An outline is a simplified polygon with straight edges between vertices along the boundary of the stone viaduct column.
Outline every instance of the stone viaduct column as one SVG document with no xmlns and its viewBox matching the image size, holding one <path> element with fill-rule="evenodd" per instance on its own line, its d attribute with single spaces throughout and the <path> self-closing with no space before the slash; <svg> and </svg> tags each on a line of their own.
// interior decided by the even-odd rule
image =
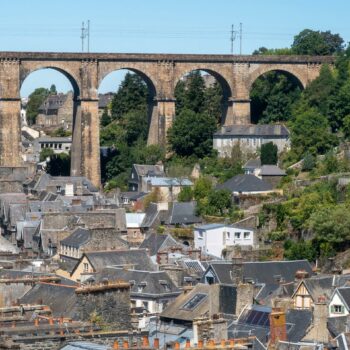
<svg viewBox="0 0 350 350">
<path fill-rule="evenodd" d="M 22 164 L 21 153 L 21 122 L 20 111 L 21 107 L 20 92 L 20 76 L 19 71 L 20 61 L 16 59 L 2 59 L 0 62 L 0 166 L 18 166 Z"/>
<path fill-rule="evenodd" d="M 158 144 L 166 146 L 167 142 L 167 133 L 172 124 L 175 117 L 174 76 L 174 62 L 158 62 L 157 66 L 155 67 L 158 78 L 157 83 L 157 94 L 154 99 L 154 106 L 150 124 L 148 139 L 148 144 Z"/>
<path fill-rule="evenodd" d="M 97 82 L 97 61 L 83 61 L 80 70 L 81 88 L 79 97 L 75 103 L 75 112 L 73 130 L 72 157 L 71 170 L 71 176 L 86 176 L 96 187 L 100 187 L 101 183 L 100 164 L 100 155 L 99 124 L 98 105 Z"/>
<path fill-rule="evenodd" d="M 233 65 L 233 76 L 234 76 L 232 89 L 234 97 L 231 102 L 232 102 L 232 108 L 233 124 L 239 124 L 237 125 L 247 124 L 251 124 L 250 96 L 249 85 L 249 63 L 239 63 L 235 62 Z"/>
</svg>

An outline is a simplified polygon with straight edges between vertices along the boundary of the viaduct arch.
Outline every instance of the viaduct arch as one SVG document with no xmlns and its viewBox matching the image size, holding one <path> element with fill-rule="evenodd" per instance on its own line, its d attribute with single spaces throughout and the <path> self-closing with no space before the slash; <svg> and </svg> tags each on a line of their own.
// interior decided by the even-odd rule
<svg viewBox="0 0 350 350">
<path fill-rule="evenodd" d="M 177 82 L 187 73 L 194 70 L 203 70 L 213 75 L 223 87 L 224 93 L 225 114 L 224 125 L 250 124 L 250 90 L 254 81 L 261 75 L 272 70 L 284 71 L 295 76 L 304 87 L 318 76 L 323 63 L 334 64 L 334 58 L 326 56 L 258 56 L 216 55 L 164 54 L 118 54 L 96 53 L 57 53 L 35 52 L 0 52 L 0 166 L 16 166 L 21 164 L 20 147 L 21 140 L 20 123 L 20 88 L 24 80 L 30 73 L 42 68 L 53 68 L 64 74 L 72 84 L 74 92 L 74 118 L 71 174 L 87 176 L 95 185 L 100 186 L 99 121 L 98 114 L 98 87 L 105 76 L 114 71 L 121 69 L 128 69 L 140 75 L 148 85 L 152 98 L 150 102 L 150 122 L 148 144 L 165 144 L 167 130 L 171 127 L 175 113 L 175 98 L 174 93 Z"/>
</svg>

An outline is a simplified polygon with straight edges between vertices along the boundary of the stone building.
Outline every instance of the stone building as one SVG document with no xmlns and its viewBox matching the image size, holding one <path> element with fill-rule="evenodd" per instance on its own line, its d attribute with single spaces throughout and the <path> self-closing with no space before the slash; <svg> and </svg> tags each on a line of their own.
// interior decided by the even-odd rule
<svg viewBox="0 0 350 350">
<path fill-rule="evenodd" d="M 62 127 L 66 130 L 72 130 L 73 116 L 73 92 L 68 92 L 67 94 L 59 93 L 55 95 L 49 95 L 39 108 L 39 113 L 36 119 L 36 124 L 43 127 Z"/>
<path fill-rule="evenodd" d="M 279 153 L 290 147 L 289 130 L 283 125 L 275 125 L 236 125 L 224 126 L 217 132 L 213 135 L 213 148 L 217 150 L 220 157 L 225 157 L 231 155 L 232 148 L 235 144 L 239 143 L 242 151 L 246 153 L 255 153 L 264 143 L 272 142 L 277 145 Z"/>
</svg>

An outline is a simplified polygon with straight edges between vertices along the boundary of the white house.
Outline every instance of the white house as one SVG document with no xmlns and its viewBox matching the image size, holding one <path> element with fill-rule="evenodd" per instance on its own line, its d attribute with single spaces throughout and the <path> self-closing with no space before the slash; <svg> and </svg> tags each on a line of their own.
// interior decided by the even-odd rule
<svg viewBox="0 0 350 350">
<path fill-rule="evenodd" d="M 350 287 L 342 287 L 335 289 L 335 290 L 332 295 L 330 300 L 329 307 L 329 317 L 334 317 L 345 316 L 349 315 L 350 311 Z"/>
<path fill-rule="evenodd" d="M 208 254 L 218 257 L 222 257 L 222 250 L 229 246 L 239 245 L 242 246 L 254 246 L 254 230 L 236 226 L 231 225 L 219 224 L 208 224 L 197 227 L 195 227 L 194 232 L 194 244 L 196 249 L 201 249 L 202 252 Z"/>
<path fill-rule="evenodd" d="M 271 124 L 260 124 L 258 125 L 234 125 L 224 126 L 217 132 L 213 136 L 213 148 L 217 150 L 220 157 L 226 157 L 231 155 L 232 148 L 235 144 L 239 143 L 242 151 L 245 153 L 250 152 L 256 152 L 264 143 L 272 142 L 277 145 L 278 151 L 279 153 L 286 149 L 289 149 L 290 145 L 289 134 L 289 130 L 284 125 L 280 124 L 273 125 Z"/>
</svg>

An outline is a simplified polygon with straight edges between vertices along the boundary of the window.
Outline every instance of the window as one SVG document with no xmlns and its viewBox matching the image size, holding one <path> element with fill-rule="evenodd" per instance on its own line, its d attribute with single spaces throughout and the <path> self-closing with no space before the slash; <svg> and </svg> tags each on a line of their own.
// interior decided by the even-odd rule
<svg viewBox="0 0 350 350">
<path fill-rule="evenodd" d="M 199 231 L 198 232 L 198 239 L 203 239 L 203 232 Z"/>
<path fill-rule="evenodd" d="M 83 263 L 83 270 L 84 272 L 88 272 L 89 268 L 89 267 L 88 263 Z"/>
<path fill-rule="evenodd" d="M 230 232 L 226 232 L 226 238 L 229 239 L 230 239 Z"/>
<path fill-rule="evenodd" d="M 56 186 L 56 191 L 57 193 L 61 192 L 61 186 L 59 185 Z"/>
<path fill-rule="evenodd" d="M 344 306 L 342 305 L 332 305 L 331 308 L 332 308 L 332 312 L 335 313 L 341 314 L 344 313 Z"/>
<path fill-rule="evenodd" d="M 244 239 L 250 239 L 250 232 L 244 232 Z"/>
<path fill-rule="evenodd" d="M 240 239 L 241 232 L 235 232 L 235 239 Z"/>
<path fill-rule="evenodd" d="M 203 293 L 199 293 L 195 295 L 188 301 L 182 306 L 182 309 L 187 310 L 192 310 L 198 306 L 207 296 L 208 295 Z"/>
</svg>

